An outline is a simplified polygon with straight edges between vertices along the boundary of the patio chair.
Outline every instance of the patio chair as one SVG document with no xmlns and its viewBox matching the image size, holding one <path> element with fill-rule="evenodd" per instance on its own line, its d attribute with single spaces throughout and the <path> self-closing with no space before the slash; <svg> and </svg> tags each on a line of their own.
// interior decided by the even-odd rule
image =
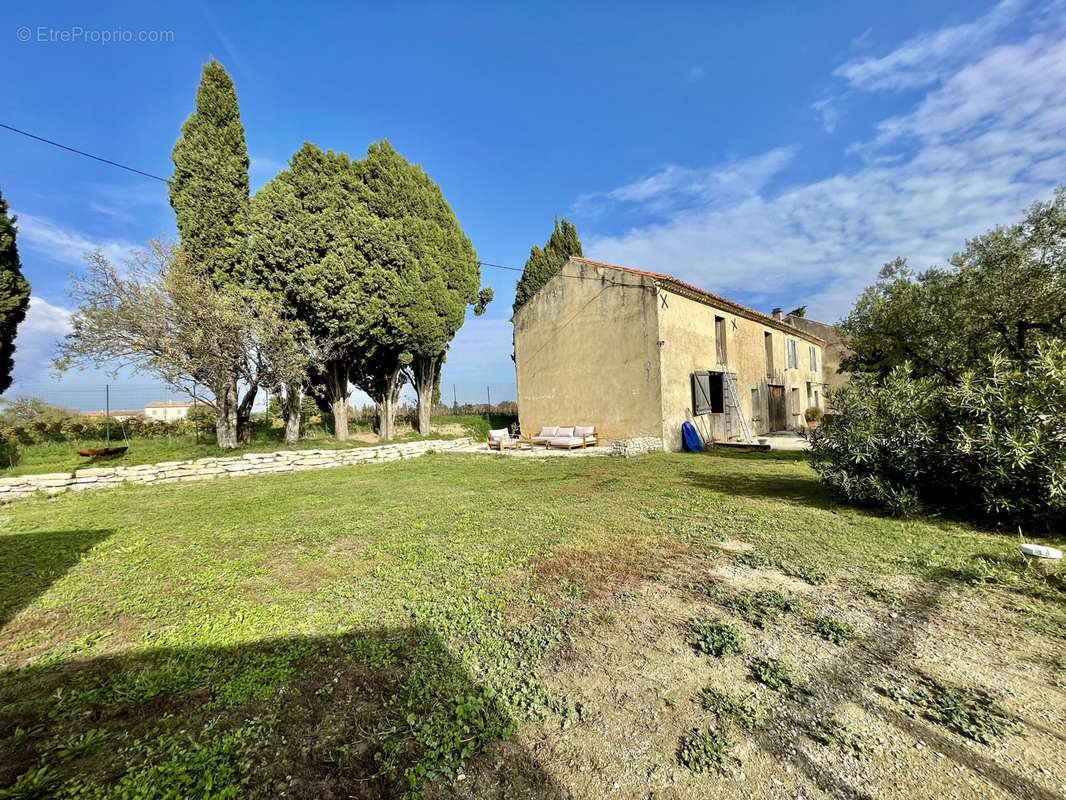
<svg viewBox="0 0 1066 800">
<path fill-rule="evenodd" d="M 531 446 L 541 445 L 547 447 L 548 441 L 557 435 L 558 427 L 556 426 L 544 426 L 540 429 L 539 433 L 529 439 Z"/>
<path fill-rule="evenodd" d="M 487 445 L 490 450 L 495 449 L 501 451 L 508 449 L 517 449 L 519 440 L 511 436 L 507 429 L 500 429 L 490 430 L 487 439 Z"/>
</svg>

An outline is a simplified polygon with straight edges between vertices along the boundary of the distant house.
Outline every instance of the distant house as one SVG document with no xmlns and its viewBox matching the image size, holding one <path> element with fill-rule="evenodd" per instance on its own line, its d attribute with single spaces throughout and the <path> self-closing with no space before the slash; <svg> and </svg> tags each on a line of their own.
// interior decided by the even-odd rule
<svg viewBox="0 0 1066 800">
<path fill-rule="evenodd" d="M 118 421 L 123 421 L 142 416 L 143 411 L 139 409 L 120 409 L 110 411 L 111 418 Z M 100 411 L 90 411 L 80 412 L 81 416 L 93 418 L 104 418 L 108 412 L 102 410 Z"/>
<path fill-rule="evenodd" d="M 177 421 L 186 419 L 189 411 L 197 404 L 192 401 L 165 401 L 146 404 L 143 414 L 148 419 L 167 422 Z"/>
<path fill-rule="evenodd" d="M 681 424 L 691 420 L 705 440 L 743 440 L 746 426 L 751 435 L 805 427 L 804 411 L 811 406 L 825 408 L 825 340 L 780 318 L 760 313 L 666 275 L 573 257 L 512 317 L 521 430 L 534 433 L 543 425 L 596 425 L 605 438 L 661 437 L 667 450 L 681 449 Z"/>
</svg>

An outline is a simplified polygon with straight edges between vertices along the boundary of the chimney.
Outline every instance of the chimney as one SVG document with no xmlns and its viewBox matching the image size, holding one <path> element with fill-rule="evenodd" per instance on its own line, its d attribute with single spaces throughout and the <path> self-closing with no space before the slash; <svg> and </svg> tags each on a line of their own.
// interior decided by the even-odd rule
<svg viewBox="0 0 1066 800">
<path fill-rule="evenodd" d="M 774 319 L 779 320 L 783 320 L 783 308 L 777 307 L 772 310 L 772 315 Z"/>
</svg>

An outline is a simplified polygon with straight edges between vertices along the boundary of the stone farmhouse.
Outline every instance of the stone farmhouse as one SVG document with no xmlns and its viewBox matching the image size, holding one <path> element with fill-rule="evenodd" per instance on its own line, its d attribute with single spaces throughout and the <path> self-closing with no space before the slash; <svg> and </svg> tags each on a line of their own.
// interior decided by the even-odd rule
<svg viewBox="0 0 1066 800">
<path fill-rule="evenodd" d="M 825 340 L 803 328 L 788 324 L 778 311 L 771 317 L 665 275 L 573 257 L 512 317 L 520 423 L 522 431 L 535 432 L 543 425 L 596 425 L 601 436 L 610 439 L 661 437 L 666 450 L 681 450 L 681 425 L 690 420 L 705 441 L 740 441 L 772 431 L 801 429 L 806 425 L 804 411 L 809 407 L 825 408 Z"/>
</svg>

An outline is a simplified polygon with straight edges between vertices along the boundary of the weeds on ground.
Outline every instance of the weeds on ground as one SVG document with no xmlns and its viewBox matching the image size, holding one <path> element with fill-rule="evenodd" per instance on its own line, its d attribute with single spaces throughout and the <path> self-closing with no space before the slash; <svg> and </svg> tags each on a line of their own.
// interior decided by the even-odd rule
<svg viewBox="0 0 1066 800">
<path fill-rule="evenodd" d="M 759 658 L 753 660 L 749 665 L 749 675 L 754 680 L 793 700 L 799 700 L 808 694 L 808 691 L 799 685 L 790 668 L 785 662 L 770 658 Z"/>
<path fill-rule="evenodd" d="M 790 598 L 775 590 L 761 590 L 752 595 L 731 595 L 720 600 L 723 606 L 755 627 L 761 629 L 765 629 L 769 623 L 782 614 L 797 611 L 802 608 L 802 603 L 794 598 Z"/>
<path fill-rule="evenodd" d="M 836 748 L 850 753 L 857 756 L 868 752 L 869 746 L 865 736 L 849 724 L 834 718 L 810 723 L 805 730 L 806 734 L 813 740 L 828 747 Z"/>
<path fill-rule="evenodd" d="M 733 742 L 724 731 L 713 729 L 704 730 L 693 729 L 680 738 L 677 755 L 677 761 L 694 773 L 725 772 L 726 765 L 731 762 L 740 763 L 731 753 Z"/>
<path fill-rule="evenodd" d="M 911 683 L 907 681 L 877 688 L 880 693 L 896 701 L 908 703 L 924 714 L 926 718 L 949 729 L 962 736 L 987 745 L 1008 733 L 1018 733 L 1021 729 L 1021 723 L 998 704 L 995 695 L 981 688 L 953 686 L 922 675 Z"/>
<path fill-rule="evenodd" d="M 709 578 L 708 580 L 698 581 L 689 584 L 687 588 L 696 593 L 712 599 L 719 597 L 724 590 L 722 584 L 718 581 Z"/>
<path fill-rule="evenodd" d="M 812 630 L 824 639 L 840 646 L 844 646 L 857 637 L 857 631 L 847 622 L 831 616 L 813 616 L 808 622 Z"/>
<path fill-rule="evenodd" d="M 753 550 L 739 555 L 734 559 L 735 563 L 753 568 L 761 569 L 774 568 L 785 574 L 802 580 L 812 585 L 826 585 L 829 581 L 829 575 L 823 570 L 813 565 L 792 560 L 779 553 L 769 553 L 765 551 Z"/>
<path fill-rule="evenodd" d="M 724 691 L 709 687 L 704 689 L 695 698 L 702 708 L 713 713 L 721 721 L 731 721 L 746 731 L 751 732 L 768 726 L 752 699 L 742 700 Z"/>
<path fill-rule="evenodd" d="M 739 653 L 743 651 L 744 647 L 743 639 L 736 627 L 724 622 L 718 617 L 699 618 L 690 623 L 688 635 L 688 641 L 694 648 L 700 652 L 720 658 L 731 653 Z"/>
</svg>

